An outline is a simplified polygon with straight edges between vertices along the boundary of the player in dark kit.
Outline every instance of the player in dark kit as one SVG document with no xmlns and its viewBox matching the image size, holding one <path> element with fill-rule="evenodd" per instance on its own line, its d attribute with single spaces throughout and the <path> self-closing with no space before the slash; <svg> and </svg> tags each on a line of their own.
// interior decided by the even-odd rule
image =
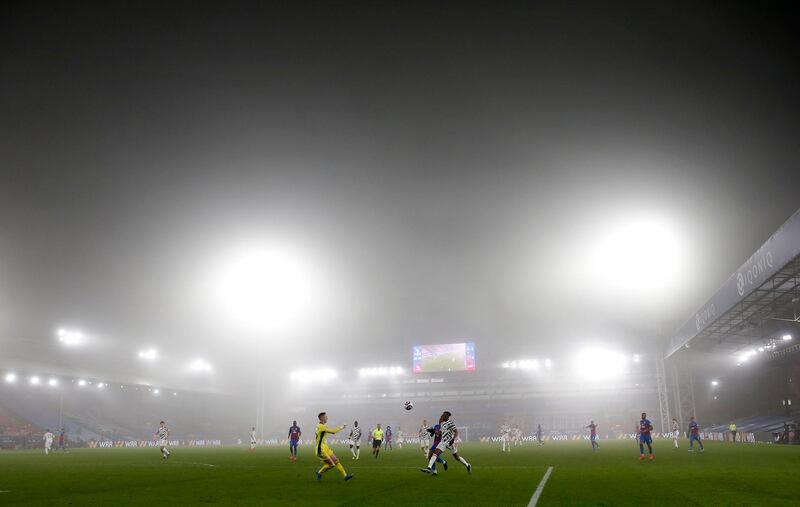
<svg viewBox="0 0 800 507">
<path fill-rule="evenodd" d="M 297 449 L 300 438 L 302 433 L 300 429 L 297 425 L 297 421 L 293 421 L 293 423 L 288 432 L 288 437 L 290 450 L 290 454 L 289 459 L 295 461 L 297 460 Z"/>
<path fill-rule="evenodd" d="M 652 444 L 652 439 L 651 432 L 653 429 L 652 423 L 648 420 L 644 411 L 641 415 L 641 419 L 638 426 L 639 438 L 640 460 L 644 460 L 644 445 L 646 444 L 648 448 L 649 456 L 650 461 L 654 459 Z"/>
<path fill-rule="evenodd" d="M 599 444 L 597 442 L 597 425 L 592 420 L 586 428 L 590 429 L 590 439 L 593 451 L 599 448 Z"/>
</svg>

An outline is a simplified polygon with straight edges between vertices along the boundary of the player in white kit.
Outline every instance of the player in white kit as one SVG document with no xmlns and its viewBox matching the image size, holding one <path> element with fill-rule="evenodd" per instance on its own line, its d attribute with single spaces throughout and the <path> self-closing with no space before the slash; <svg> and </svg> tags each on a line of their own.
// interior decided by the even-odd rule
<svg viewBox="0 0 800 507">
<path fill-rule="evenodd" d="M 422 472 L 435 475 L 433 468 L 440 454 L 449 449 L 455 459 L 465 466 L 469 474 L 471 474 L 472 468 L 471 464 L 467 462 L 465 458 L 461 457 L 458 452 L 458 444 L 460 440 L 455 422 L 451 420 L 452 414 L 448 411 L 444 411 L 440 418 L 440 424 L 441 438 L 439 444 L 432 451 L 427 467 L 420 469 Z"/>
<path fill-rule="evenodd" d="M 157 439 L 158 445 L 161 451 L 163 459 L 168 459 L 170 455 L 169 449 L 167 449 L 169 433 L 169 430 L 166 425 L 165 421 L 160 421 L 159 427 L 155 435 Z"/>
<path fill-rule="evenodd" d="M 362 435 L 362 429 L 358 426 L 358 422 L 354 420 L 354 426 L 351 430 L 349 437 L 351 453 L 352 453 L 352 459 L 357 460 L 360 458 L 360 439 Z"/>
<path fill-rule="evenodd" d="M 502 424 L 500 430 L 500 436 L 502 444 L 502 452 L 506 452 L 506 447 L 510 453 L 511 447 L 511 441 L 510 443 L 511 438 L 510 433 L 511 435 L 511 427 L 507 424 Z"/>
<path fill-rule="evenodd" d="M 674 449 L 678 449 L 679 445 L 678 441 L 680 434 L 680 430 L 679 425 L 677 419 L 673 418 L 672 423 L 672 428 L 671 426 L 674 445 Z"/>
<path fill-rule="evenodd" d="M 45 454 L 47 455 L 50 452 L 55 436 L 52 432 L 48 429 L 44 435 L 43 436 Z"/>
<path fill-rule="evenodd" d="M 255 427 L 252 427 L 250 434 L 250 449 L 253 450 L 256 448 L 257 441 L 256 436 L 256 432 Z"/>
<path fill-rule="evenodd" d="M 424 455 L 427 457 L 430 445 L 430 434 L 428 431 L 428 427 L 427 420 L 424 420 L 422 425 L 419 430 L 419 434 L 420 446 Z"/>
</svg>

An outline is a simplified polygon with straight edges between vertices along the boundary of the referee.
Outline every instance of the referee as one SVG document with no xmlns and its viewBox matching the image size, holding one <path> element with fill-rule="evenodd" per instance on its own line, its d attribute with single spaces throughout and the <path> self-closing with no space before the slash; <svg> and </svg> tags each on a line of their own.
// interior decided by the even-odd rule
<svg viewBox="0 0 800 507">
<path fill-rule="evenodd" d="M 378 455 L 380 451 L 383 438 L 384 434 L 383 430 L 381 428 L 380 424 L 376 424 L 376 429 L 372 432 L 373 444 L 373 454 L 377 460 Z"/>
</svg>

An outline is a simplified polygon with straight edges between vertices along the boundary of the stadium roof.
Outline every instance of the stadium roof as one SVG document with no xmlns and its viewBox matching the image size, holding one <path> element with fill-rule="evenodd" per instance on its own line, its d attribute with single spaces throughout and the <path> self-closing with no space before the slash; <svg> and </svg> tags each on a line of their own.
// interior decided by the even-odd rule
<svg viewBox="0 0 800 507">
<path fill-rule="evenodd" d="M 757 341 L 772 338 L 764 334 L 777 330 L 781 325 L 788 326 L 800 324 L 797 310 L 800 304 L 800 208 L 741 266 L 733 273 L 716 293 L 690 318 L 681 326 L 671 338 L 666 351 L 667 358 L 685 347 L 699 347 L 706 350 L 738 350 Z M 779 324 L 774 330 L 767 323 Z"/>
</svg>

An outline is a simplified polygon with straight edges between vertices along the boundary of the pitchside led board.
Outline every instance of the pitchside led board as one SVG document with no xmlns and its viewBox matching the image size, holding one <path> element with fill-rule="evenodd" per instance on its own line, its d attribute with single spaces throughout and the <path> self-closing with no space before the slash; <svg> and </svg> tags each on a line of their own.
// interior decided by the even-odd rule
<svg viewBox="0 0 800 507">
<path fill-rule="evenodd" d="M 455 343 L 451 344 L 423 345 L 413 347 L 413 373 L 453 372 L 451 371 L 475 371 L 476 367 L 475 354 L 475 343 Z"/>
</svg>

